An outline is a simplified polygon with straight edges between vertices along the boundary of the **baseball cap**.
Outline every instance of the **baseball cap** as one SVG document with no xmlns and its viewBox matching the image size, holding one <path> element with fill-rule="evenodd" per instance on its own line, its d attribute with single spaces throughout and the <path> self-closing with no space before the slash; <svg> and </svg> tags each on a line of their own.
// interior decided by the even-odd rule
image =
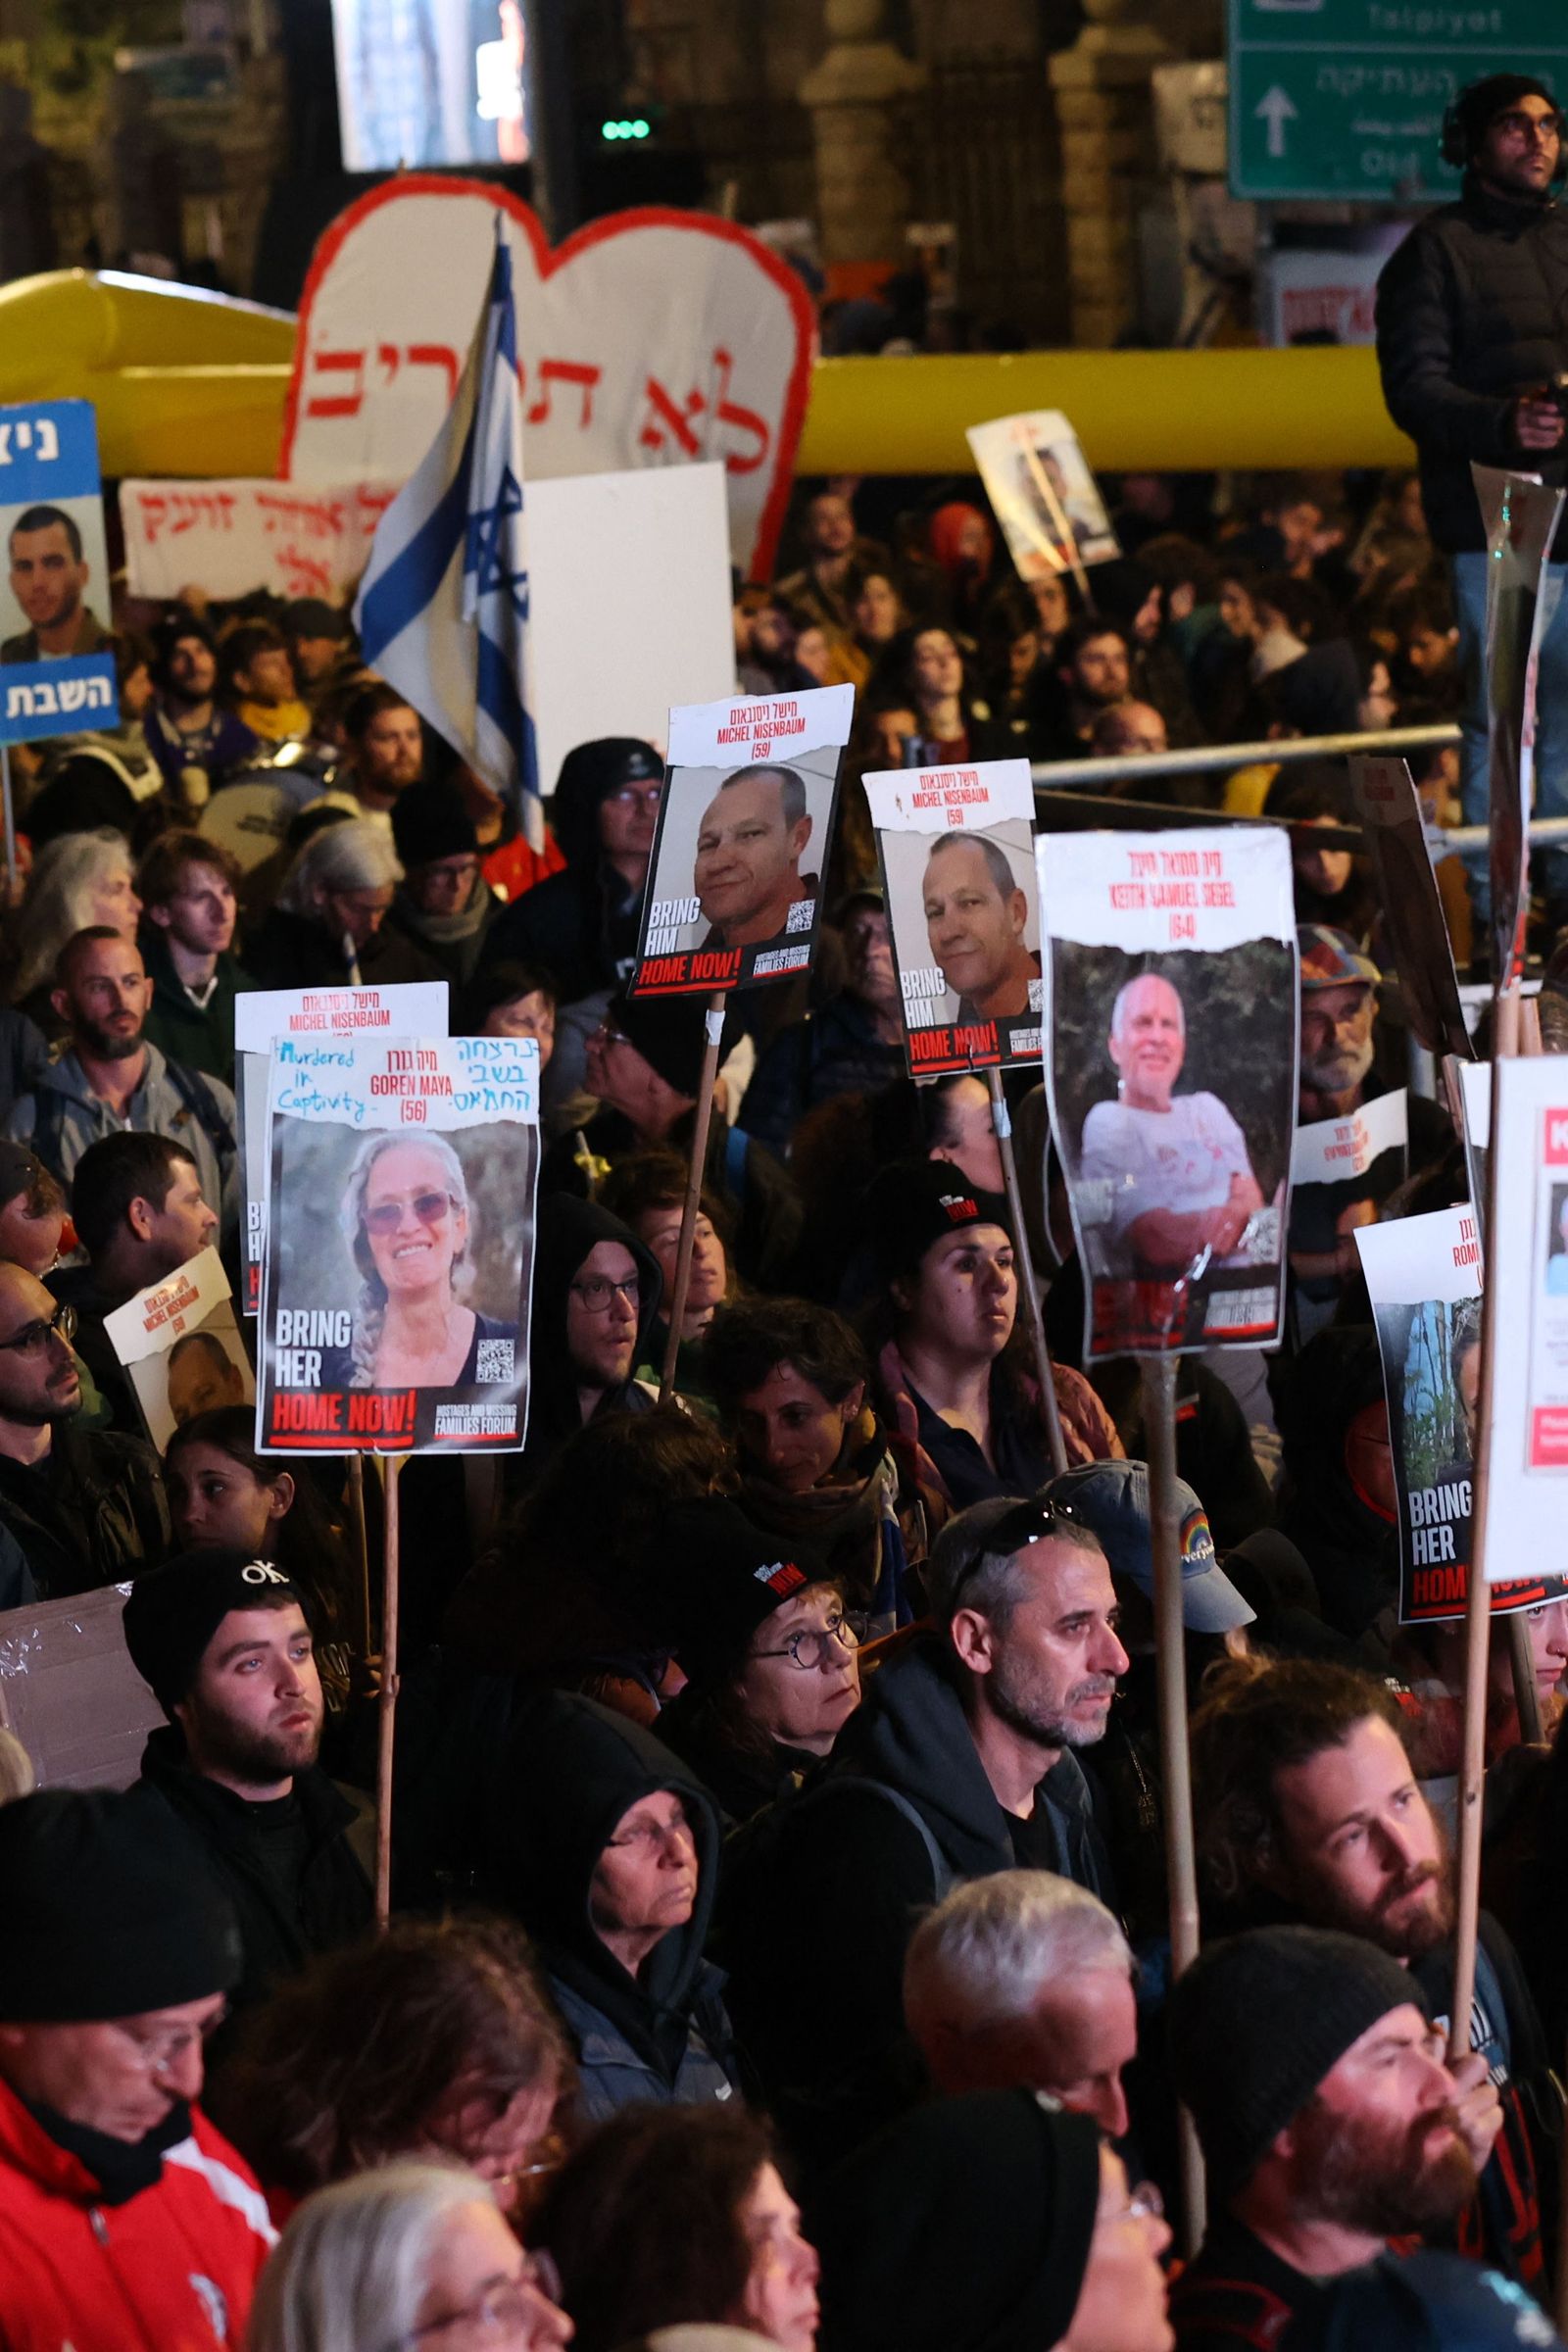
<svg viewBox="0 0 1568 2352">
<path fill-rule="evenodd" d="M 1113 1573 L 1123 1575 L 1152 1599 L 1153 1578 L 1151 1491 L 1147 1464 L 1133 1460 L 1100 1460 L 1065 1472 L 1040 1491 L 1041 1498 L 1071 1507 L 1071 1515 L 1098 1536 Z M 1177 1479 L 1176 1491 L 1181 1561 L 1183 1625 L 1193 1633 L 1219 1635 L 1254 1622 L 1255 1613 L 1216 1562 L 1212 1533 L 1201 1501 L 1192 1487 Z"/>
<path fill-rule="evenodd" d="M 1317 988 L 1352 985 L 1380 986 L 1383 977 L 1377 964 L 1357 947 L 1350 935 L 1336 927 L 1319 924 L 1299 925 L 1298 935 L 1300 956 L 1300 986 L 1303 992 Z"/>
</svg>

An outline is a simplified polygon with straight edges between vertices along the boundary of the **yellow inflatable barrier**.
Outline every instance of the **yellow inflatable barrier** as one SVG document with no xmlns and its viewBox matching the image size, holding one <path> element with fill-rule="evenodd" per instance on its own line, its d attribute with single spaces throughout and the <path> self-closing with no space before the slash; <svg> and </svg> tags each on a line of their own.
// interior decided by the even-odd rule
<svg viewBox="0 0 1568 2352">
<path fill-rule="evenodd" d="M 1283 351 L 1232 349 L 1193 352 L 1073 351 L 834 360 L 817 363 L 798 462 L 800 473 L 947 473 L 972 470 L 964 430 L 980 420 L 1031 409 L 1060 408 L 1073 422 L 1092 466 L 1103 471 L 1411 465 L 1415 453 L 1383 409 L 1374 352 L 1362 347 L 1309 347 Z M 272 476 L 295 340 L 294 317 L 263 306 L 134 276 L 74 270 L 36 275 L 0 287 L 0 403 L 82 396 L 97 405 L 102 468 L 107 476 Z"/>
</svg>

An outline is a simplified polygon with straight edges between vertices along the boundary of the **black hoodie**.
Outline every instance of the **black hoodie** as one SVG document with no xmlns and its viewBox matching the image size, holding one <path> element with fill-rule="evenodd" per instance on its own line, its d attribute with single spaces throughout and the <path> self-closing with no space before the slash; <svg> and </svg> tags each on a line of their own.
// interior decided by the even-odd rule
<svg viewBox="0 0 1568 2352">
<path fill-rule="evenodd" d="M 640 1271 L 641 1291 L 634 1365 L 645 1361 L 662 1296 L 662 1278 L 657 1260 L 630 1229 L 599 1204 L 560 1193 L 540 1199 L 538 1206 L 530 1341 L 530 1398 L 527 1440 L 522 1459 L 525 1478 L 537 1472 L 550 1452 L 582 1425 L 576 1379 L 566 1353 L 566 1315 L 569 1288 L 587 1256 L 602 1241 L 617 1242 L 631 1252 Z M 631 1379 L 604 1396 L 596 1412 L 646 1409 L 653 1398 Z"/>
<path fill-rule="evenodd" d="M 505 958 L 544 964 L 554 977 L 561 1002 L 566 1004 L 623 983 L 634 961 L 642 898 L 603 857 L 599 836 L 599 810 L 606 798 L 627 780 L 628 760 L 641 754 L 637 774 L 658 774 L 657 754 L 634 739 L 611 739 L 577 747 L 564 763 L 548 813 L 566 867 L 533 886 L 499 915 L 487 934 L 480 957 L 480 969 Z"/>
<path fill-rule="evenodd" d="M 922 1635 L 873 1676 L 863 1705 L 848 1720 L 826 1768 L 734 1848 L 717 1947 L 731 1976 L 731 2004 L 744 2046 L 798 2155 L 807 2163 L 831 2161 L 906 2102 L 919 2079 L 903 2021 L 902 1981 L 905 1952 L 918 1917 L 956 1883 L 1022 1866 L 1052 1869 L 1115 1904 L 1108 1860 L 1096 1824 L 1089 1786 L 1076 1759 L 1067 1752 L 1038 1786 L 1035 1814 L 1026 1822 L 1004 1812 L 987 1778 L 971 1735 L 945 1642 Z M 779 1984 L 819 1984 L 831 2001 L 832 2033 L 802 2033 L 798 2008 L 777 1998 Z"/>
<path fill-rule="evenodd" d="M 497 1792 L 495 1827 L 496 1895 L 531 1933 L 578 2050 L 581 2109 L 592 2121 L 638 2100 L 688 2103 L 729 2096 L 735 2081 L 720 1975 L 702 1956 L 714 1902 L 719 1845 L 717 1814 L 703 1788 L 651 1734 L 622 1715 L 577 1694 L 549 1693 L 528 1708 L 514 1734 Z M 699 1869 L 698 1894 L 688 1923 L 665 1934 L 634 1980 L 601 1940 L 589 1918 L 589 1884 L 611 1834 L 630 1807 L 661 1789 L 678 1794 L 695 1837 Z"/>
</svg>

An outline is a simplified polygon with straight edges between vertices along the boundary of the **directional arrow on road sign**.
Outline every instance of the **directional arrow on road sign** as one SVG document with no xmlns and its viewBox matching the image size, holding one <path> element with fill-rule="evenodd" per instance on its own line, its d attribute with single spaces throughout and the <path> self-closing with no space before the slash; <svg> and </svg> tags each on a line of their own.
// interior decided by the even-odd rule
<svg viewBox="0 0 1568 2352">
<path fill-rule="evenodd" d="M 1285 123 L 1298 118 L 1298 109 L 1284 88 L 1277 81 L 1267 91 L 1254 109 L 1254 115 L 1267 123 L 1267 150 L 1270 158 L 1283 158 L 1286 152 Z"/>
</svg>

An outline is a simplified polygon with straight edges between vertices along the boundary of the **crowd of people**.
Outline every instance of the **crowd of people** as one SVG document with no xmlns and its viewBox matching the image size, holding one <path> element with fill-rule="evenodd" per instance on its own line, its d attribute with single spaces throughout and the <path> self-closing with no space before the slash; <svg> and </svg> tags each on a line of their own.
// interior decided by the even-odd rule
<svg viewBox="0 0 1568 2352">
<path fill-rule="evenodd" d="M 520 2352 L 1145 2352 L 1551 2344 L 1562 2141 L 1568 1598 L 1527 1611 L 1528 1669 L 1549 1744 L 1525 1741 L 1508 1641 L 1494 1637 L 1486 1888 L 1466 2055 L 1445 2056 L 1456 1967 L 1452 1834 L 1459 1659 L 1451 1626 L 1400 1624 L 1396 1484 L 1377 1338 L 1352 1234 L 1368 1221 L 1469 1197 L 1463 1147 L 1432 1106 L 1413 1105 L 1396 1185 L 1346 1186 L 1289 1240 L 1285 1345 L 1183 1355 L 1174 1420 L 1202 1956 L 1171 1982 L 1146 1405 L 1129 1359 L 1084 1361 L 1084 1280 L 1036 1072 L 1004 1073 L 1026 1200 L 1014 1220 L 985 1079 L 910 1081 L 864 773 L 1020 753 L 1049 763 L 1116 756 L 1110 795 L 1288 823 L 1299 928 L 1300 1123 L 1347 1117 L 1406 1078 L 1405 995 L 1340 765 L 1317 760 L 1138 780 L 1127 757 L 1455 716 L 1462 628 L 1413 476 L 1219 482 L 1140 475 L 1106 486 L 1122 553 L 1077 584 L 1017 578 L 974 484 L 820 483 L 799 495 L 777 580 L 735 595 L 737 675 L 749 692 L 851 682 L 858 705 L 812 972 L 730 998 L 679 1328 L 671 1295 L 706 1068 L 701 1006 L 627 993 L 665 770 L 652 743 L 581 742 L 551 780 L 547 846 L 363 662 L 342 611 L 262 597 L 116 615 L 119 723 L 20 756 L 0 1064 L 0 1608 L 25 1613 L 123 1585 L 121 1672 L 158 1717 L 129 1788 L 36 1788 L 37 1759 L 0 1733 L 0 2343 L 9 2352 L 370 2352 L 487 2343 Z M 451 1459 L 416 1457 L 401 1476 L 401 1617 L 389 1926 L 373 1920 L 378 1492 L 334 1457 L 262 1454 L 227 1360 L 194 1348 L 171 1371 L 172 1435 L 150 1444 L 108 1319 L 211 1246 L 243 1293 L 233 1012 L 245 990 L 444 980 L 454 1033 L 534 1038 L 543 1075 L 525 1446 L 475 1481 Z M 269 795 L 266 854 L 235 857 L 237 787 Z M 1138 981 L 1111 1027 L 1117 1069 L 1165 983 Z M 1417 763 L 1429 814 L 1452 812 L 1457 752 Z M 1452 1376 L 1473 1421 L 1478 1332 L 1458 1323 Z M 1180 2155 L 1186 2112 L 1207 2174 L 1206 2215 Z M 1469 955 L 1464 875 L 1447 875 L 1455 944 Z M 1031 1293 L 1043 1302 L 1051 1372 L 1028 1343 Z M 71 651 L 73 614 L 38 610 L 34 625 Z"/>
</svg>

